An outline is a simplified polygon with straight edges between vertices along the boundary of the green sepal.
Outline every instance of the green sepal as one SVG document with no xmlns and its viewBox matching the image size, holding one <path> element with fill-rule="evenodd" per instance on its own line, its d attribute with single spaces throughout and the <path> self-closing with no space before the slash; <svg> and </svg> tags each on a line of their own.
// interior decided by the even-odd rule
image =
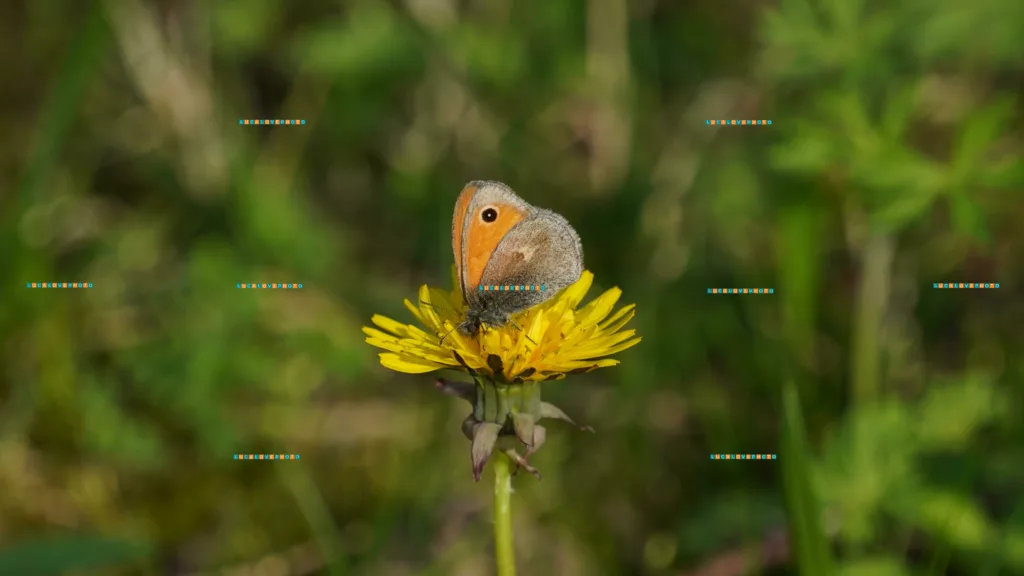
<svg viewBox="0 0 1024 576">
<path fill-rule="evenodd" d="M 472 428 L 471 458 L 473 469 L 474 480 L 479 482 L 485 464 L 493 450 L 502 427 L 497 424 L 486 422 L 481 423 L 475 423 Z"/>
<path fill-rule="evenodd" d="M 593 433 L 594 429 L 590 426 L 581 426 L 566 414 L 561 409 L 554 405 L 546 402 L 541 402 L 539 410 L 539 419 L 556 419 L 565 421 L 582 430 L 588 431 Z"/>
<path fill-rule="evenodd" d="M 515 433 L 519 440 L 528 447 L 533 447 L 535 442 L 534 437 L 535 419 L 532 415 L 517 412 L 513 412 L 510 416 L 512 421 Z"/>
</svg>

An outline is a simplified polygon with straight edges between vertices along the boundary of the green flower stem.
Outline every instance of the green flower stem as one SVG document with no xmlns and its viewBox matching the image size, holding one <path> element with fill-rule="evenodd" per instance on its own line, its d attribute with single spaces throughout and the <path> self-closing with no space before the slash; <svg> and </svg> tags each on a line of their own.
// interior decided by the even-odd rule
<svg viewBox="0 0 1024 576">
<path fill-rule="evenodd" d="M 494 502 L 494 524 L 495 554 L 497 570 L 497 576 L 515 576 L 516 572 L 512 529 L 511 506 L 511 485 L 510 462 L 506 455 L 498 453 L 493 456 L 492 463 L 495 473 Z"/>
</svg>

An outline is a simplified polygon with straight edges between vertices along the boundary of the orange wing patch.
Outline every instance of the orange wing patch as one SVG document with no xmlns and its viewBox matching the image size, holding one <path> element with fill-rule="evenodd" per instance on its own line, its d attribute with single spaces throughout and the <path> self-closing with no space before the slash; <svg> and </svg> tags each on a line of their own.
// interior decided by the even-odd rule
<svg viewBox="0 0 1024 576">
<path fill-rule="evenodd" d="M 474 219 L 470 223 L 467 241 L 467 267 L 465 281 L 467 290 L 476 290 L 479 285 L 485 269 L 493 253 L 501 241 L 514 226 L 525 219 L 527 213 L 519 208 L 506 204 L 494 205 L 499 213 L 497 218 L 494 222 L 488 223 L 479 218 L 479 214 L 473 214 L 466 216 Z"/>
<path fill-rule="evenodd" d="M 462 250 L 463 242 L 464 224 L 468 207 L 477 190 L 477 186 L 473 185 L 469 185 L 464 188 L 457 200 L 454 211 L 452 235 L 452 245 L 458 278 L 463 282 L 463 255 Z"/>
</svg>

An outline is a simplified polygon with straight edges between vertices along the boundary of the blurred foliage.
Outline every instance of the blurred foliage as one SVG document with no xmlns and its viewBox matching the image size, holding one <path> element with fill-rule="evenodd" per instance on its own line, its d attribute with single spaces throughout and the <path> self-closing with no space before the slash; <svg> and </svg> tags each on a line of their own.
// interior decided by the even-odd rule
<svg viewBox="0 0 1024 576">
<path fill-rule="evenodd" d="M 435 394 L 430 380 L 384 372 L 358 330 L 373 312 L 404 319 L 401 301 L 422 284 L 448 282 L 451 204 L 464 181 L 503 179 L 530 201 L 565 214 L 581 233 L 597 291 L 618 284 L 637 306 L 642 345 L 621 355 L 622 367 L 546 386 L 545 395 L 599 430 L 597 437 L 554 428 L 537 462 L 546 478 L 516 477 L 515 516 L 520 569 L 527 574 L 681 574 L 986 575 L 1024 573 L 1024 428 L 1022 423 L 1024 230 L 1023 3 L 1016 0 L 780 0 L 776 3 L 712 2 L 366 0 L 332 3 L 272 0 L 193 2 L 37 0 L 0 7 L 5 80 L 0 90 L 0 236 L 0 574 L 236 574 L 469 575 L 490 573 L 489 487 L 471 482 L 459 403 Z M 300 463 L 240 463 L 230 458 L 234 452 L 301 453 Z M 775 462 L 708 462 L 709 452 L 779 452 Z M 775 287 L 772 297 L 707 296 L 710 286 Z M 708 128 L 708 118 L 772 118 L 772 127 Z M 302 291 L 238 291 L 237 282 L 303 282 Z M 239 127 L 239 118 L 303 118 L 304 127 Z M 26 290 L 24 282 L 93 281 L 92 290 Z M 1000 290 L 933 290 L 933 282 L 1000 282 Z"/>
</svg>

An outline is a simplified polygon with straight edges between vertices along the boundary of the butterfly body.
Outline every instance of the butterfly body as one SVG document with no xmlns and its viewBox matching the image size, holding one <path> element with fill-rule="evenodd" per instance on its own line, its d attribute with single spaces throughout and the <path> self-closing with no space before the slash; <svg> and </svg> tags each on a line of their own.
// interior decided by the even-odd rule
<svg viewBox="0 0 1024 576">
<path fill-rule="evenodd" d="M 508 324 L 512 315 L 547 301 L 560 290 L 576 282 L 583 273 L 583 252 L 579 236 L 566 219 L 557 213 L 530 205 L 502 183 L 490 181 L 474 181 L 465 186 L 456 203 L 452 229 L 453 248 L 460 285 L 467 307 L 465 319 L 456 327 L 462 334 L 473 335 L 478 333 L 482 325 L 500 327 Z M 486 288 L 497 286 L 541 286 L 543 290 L 480 290 L 481 285 Z"/>
</svg>

